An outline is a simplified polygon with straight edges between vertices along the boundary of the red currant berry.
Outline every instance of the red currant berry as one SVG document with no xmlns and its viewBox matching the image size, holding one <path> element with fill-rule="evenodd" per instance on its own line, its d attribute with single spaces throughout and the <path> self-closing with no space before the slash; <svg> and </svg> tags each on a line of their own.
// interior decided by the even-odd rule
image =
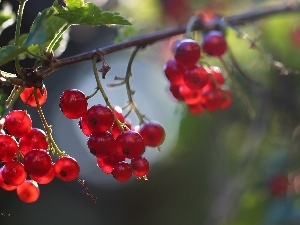
<svg viewBox="0 0 300 225">
<path fill-rule="evenodd" d="M 202 42 L 202 47 L 203 51 L 209 55 L 213 56 L 218 57 L 222 56 L 227 50 L 227 43 L 222 32 L 213 30 L 214 31 L 211 31 L 206 34 L 205 35 Z"/>
<path fill-rule="evenodd" d="M 59 105 L 62 112 L 67 118 L 72 119 L 77 119 L 83 116 L 83 114 L 87 111 L 87 107 L 88 103 L 86 97 L 82 91 L 75 89 L 70 89 L 72 90 L 67 90 L 62 93 L 60 97 L 60 101 Z"/>
<path fill-rule="evenodd" d="M 16 189 L 18 187 L 13 185 L 7 184 L 3 179 L 2 174 L 1 170 L 2 172 L 2 167 L 0 170 L 0 188 L 1 188 L 7 191 L 11 191 Z"/>
<path fill-rule="evenodd" d="M 171 84 L 176 85 L 180 85 L 184 82 L 183 79 L 184 69 L 176 60 L 172 59 L 165 64 L 163 70 L 164 68 L 164 73 Z"/>
<path fill-rule="evenodd" d="M 38 176 L 43 176 L 48 173 L 51 168 L 52 162 L 51 156 L 45 150 L 41 149 L 34 149 L 25 154 L 23 159 L 24 167 L 27 172 L 29 175 Z"/>
<path fill-rule="evenodd" d="M 116 140 L 117 145 L 117 149 L 118 153 L 122 155 L 127 158 L 131 158 L 130 159 L 138 157 L 144 153 L 145 151 L 145 144 L 141 135 L 138 133 L 134 131 L 128 130 L 119 135 Z"/>
<path fill-rule="evenodd" d="M 121 182 L 124 182 L 130 179 L 132 175 L 132 169 L 130 165 L 126 162 L 121 162 L 117 163 L 112 172 L 113 177 L 117 180 Z"/>
<path fill-rule="evenodd" d="M 159 123 L 155 122 L 150 122 L 142 125 L 139 129 L 138 133 L 141 135 L 146 146 L 154 147 L 158 147 L 159 146 L 164 142 L 165 138 L 165 131 L 164 129 Z"/>
<path fill-rule="evenodd" d="M 175 100 L 179 101 L 183 101 L 184 99 L 180 92 L 180 87 L 182 86 L 178 85 L 174 85 L 170 84 L 169 86 L 169 90 L 172 95 L 175 99 Z"/>
<path fill-rule="evenodd" d="M 31 180 L 25 180 L 22 184 L 17 187 L 17 194 L 21 201 L 28 203 L 32 203 L 36 201 L 39 197 L 40 193 L 40 190 L 37 183 L 35 181 Z"/>
<path fill-rule="evenodd" d="M 131 162 L 131 166 L 133 174 L 137 176 L 137 177 L 141 177 L 145 176 L 149 173 L 149 169 L 150 169 L 149 163 L 147 159 L 143 157 L 138 157 L 140 158 L 132 159 Z"/>
<path fill-rule="evenodd" d="M 185 71 L 184 76 L 184 81 L 186 86 L 193 90 L 198 90 L 202 88 L 208 83 L 209 77 L 208 72 L 201 66 L 197 65 L 197 66 L 191 68 Z"/>
<path fill-rule="evenodd" d="M 42 176 L 38 176 L 30 175 L 30 178 L 35 181 L 39 184 L 47 184 L 51 182 L 54 178 L 55 177 L 54 168 L 53 164 L 52 164 L 50 169 L 47 174 L 46 174 Z"/>
<path fill-rule="evenodd" d="M 32 128 L 27 134 L 20 138 L 19 142 L 19 146 L 20 150 L 23 154 L 24 155 L 33 149 L 40 149 L 47 150 L 48 148 L 48 143 L 46 135 L 44 131 L 40 129 L 36 128 Z"/>
<path fill-rule="evenodd" d="M 202 103 L 206 110 L 210 111 L 214 111 L 220 109 L 220 108 L 224 101 L 224 96 L 222 90 L 217 88 L 213 88 L 215 89 L 209 89 L 203 92 L 202 99 Z"/>
<path fill-rule="evenodd" d="M 34 94 L 34 87 L 28 87 L 24 89 L 20 95 L 21 100 L 28 105 L 32 107 L 37 107 L 37 106 Z M 46 102 L 47 96 L 47 90 L 44 84 L 42 87 L 37 89 L 37 95 L 39 104 L 42 105 Z"/>
<path fill-rule="evenodd" d="M 23 183 L 25 180 L 27 176 L 27 174 L 22 163 L 15 161 L 8 161 L 1 169 L 2 177 L 5 183 L 10 185 L 17 186 Z"/>
<path fill-rule="evenodd" d="M 226 109 L 232 104 L 233 100 L 233 96 L 231 91 L 229 90 L 222 90 L 223 96 L 223 101 L 221 105 L 220 104 L 220 109 Z"/>
<path fill-rule="evenodd" d="M 121 107 L 117 106 L 115 106 L 113 112 L 117 119 L 122 123 L 126 122 L 125 121 L 125 119 L 122 113 L 122 111 L 123 111 Z M 121 131 L 118 126 L 116 122 L 117 121 L 114 121 L 112 126 L 111 128 L 111 132 L 114 137 L 117 137 L 121 132 Z"/>
<path fill-rule="evenodd" d="M 183 98 L 185 103 L 188 104 L 195 104 L 200 102 L 202 98 L 202 91 L 200 90 L 195 90 L 191 89 L 185 85 L 182 85 L 180 88 L 180 93 Z"/>
<path fill-rule="evenodd" d="M 196 104 L 190 105 L 186 105 L 188 106 L 188 110 L 191 114 L 196 115 L 200 114 L 205 110 L 201 102 Z"/>
<path fill-rule="evenodd" d="M 16 155 L 18 151 L 18 145 L 15 139 L 8 135 L 4 134 L 0 134 L 0 162 L 5 162 L 12 161 Z"/>
<path fill-rule="evenodd" d="M 104 106 L 100 104 L 92 106 L 89 110 L 88 108 L 87 112 L 82 116 L 80 123 L 82 129 L 84 133 L 85 134 L 89 134 L 89 135 L 94 132 L 105 132 L 109 130 L 113 124 L 114 120 L 114 116 L 112 111 L 106 106 Z"/>
<path fill-rule="evenodd" d="M 74 158 L 67 156 L 63 156 L 56 160 L 55 164 L 54 165 L 54 170 L 55 174 L 60 180 L 67 181 L 71 181 L 77 178 L 78 174 L 79 176 L 80 168 L 78 163 Z"/>
<path fill-rule="evenodd" d="M 186 67 L 192 66 L 196 64 L 200 57 L 200 47 L 198 43 L 194 40 L 190 39 L 185 39 L 181 41 L 176 45 L 176 48 L 174 57 L 177 62 L 184 66 L 188 66 Z"/>
<path fill-rule="evenodd" d="M 87 143 L 88 147 L 90 150 L 90 152 L 98 158 L 99 157 L 105 157 L 109 155 L 111 151 L 113 151 L 116 147 L 116 142 L 112 134 L 108 132 L 99 132 L 97 133 L 92 133 L 88 138 Z"/>
<path fill-rule="evenodd" d="M 25 135 L 31 130 L 32 126 L 32 121 L 29 115 L 25 112 L 21 110 L 13 110 L 6 115 L 4 125 L 6 129 L 9 134 L 18 138 L 19 138 Z"/>
<path fill-rule="evenodd" d="M 97 164 L 100 169 L 104 172 L 108 174 L 111 174 L 113 169 L 116 165 L 116 164 L 125 160 L 125 157 L 117 152 L 116 150 L 115 150 L 111 152 L 109 156 L 102 158 L 97 158 Z"/>
<path fill-rule="evenodd" d="M 209 74 L 209 79 L 207 84 L 206 87 L 211 89 L 212 88 L 217 88 L 225 83 L 225 80 L 223 75 L 219 67 L 213 66 L 215 67 L 210 67 Z"/>
</svg>

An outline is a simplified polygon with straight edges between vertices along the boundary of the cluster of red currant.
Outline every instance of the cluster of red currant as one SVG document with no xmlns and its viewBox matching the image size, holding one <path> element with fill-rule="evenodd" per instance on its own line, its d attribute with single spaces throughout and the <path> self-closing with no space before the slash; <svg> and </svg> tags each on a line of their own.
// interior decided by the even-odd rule
<svg viewBox="0 0 300 225">
<path fill-rule="evenodd" d="M 32 127 L 32 121 L 29 115 L 25 111 L 19 110 L 13 110 L 6 115 L 3 122 L 0 137 L 0 161 L 5 164 L 0 169 L 0 187 L 7 191 L 16 190 L 19 197 L 22 201 L 29 203 L 37 200 L 40 192 L 38 184 L 48 184 L 53 180 L 55 176 L 64 181 L 69 181 L 73 180 L 78 176 L 80 168 L 76 160 L 66 155 L 61 156 L 53 162 L 50 154 L 49 153 L 49 146 L 47 136 L 43 130 Z"/>
<path fill-rule="evenodd" d="M 169 60 L 164 66 L 164 73 L 169 82 L 169 89 L 174 98 L 179 101 L 183 101 L 188 106 L 188 110 L 193 114 L 199 114 L 205 110 L 210 111 L 214 111 L 220 109 L 225 109 L 231 105 L 232 101 L 232 93 L 225 85 L 225 80 L 221 70 L 217 67 L 204 67 L 198 63 L 201 53 L 201 49 L 208 55 L 216 57 L 219 57 L 225 53 L 227 49 L 227 43 L 221 31 L 210 31 L 204 35 L 201 47 L 194 39 L 184 39 L 175 43 L 174 48 L 174 59 Z"/>
<path fill-rule="evenodd" d="M 100 104 L 94 105 L 88 108 L 87 98 L 84 93 L 76 89 L 71 89 L 63 92 L 60 98 L 60 109 L 67 118 L 72 119 L 79 119 L 79 126 L 84 134 L 87 136 L 87 145 L 90 151 L 97 159 L 98 167 L 104 172 L 108 174 L 112 174 L 115 179 L 122 182 L 129 180 L 133 173 L 137 178 L 145 177 L 149 171 L 149 162 L 143 155 L 147 146 L 153 147 L 157 147 L 162 144 L 165 138 L 165 133 L 164 129 L 159 123 L 153 122 L 148 122 L 133 130 L 131 123 L 123 116 L 121 107 L 115 106 L 113 109 L 108 106 Z"/>
</svg>

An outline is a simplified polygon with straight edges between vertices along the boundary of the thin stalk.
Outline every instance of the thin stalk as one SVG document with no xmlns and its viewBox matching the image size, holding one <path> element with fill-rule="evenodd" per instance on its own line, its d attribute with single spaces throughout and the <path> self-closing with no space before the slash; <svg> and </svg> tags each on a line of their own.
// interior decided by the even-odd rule
<svg viewBox="0 0 300 225">
<path fill-rule="evenodd" d="M 59 32 L 55 37 L 50 43 L 46 50 L 48 52 L 52 51 L 53 48 L 57 42 L 61 37 L 63 34 L 70 26 L 69 24 L 65 24 L 65 26 L 61 28 Z"/>
</svg>

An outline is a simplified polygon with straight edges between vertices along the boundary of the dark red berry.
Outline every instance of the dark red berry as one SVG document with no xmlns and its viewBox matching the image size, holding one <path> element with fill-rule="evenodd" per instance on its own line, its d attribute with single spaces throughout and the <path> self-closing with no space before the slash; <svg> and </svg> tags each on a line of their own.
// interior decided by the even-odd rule
<svg viewBox="0 0 300 225">
<path fill-rule="evenodd" d="M 131 158 L 130 159 L 138 157 L 144 153 L 145 151 L 145 144 L 141 135 L 138 133 L 134 131 L 129 130 L 122 133 L 117 137 L 116 141 L 117 145 L 117 149 L 118 153 L 122 155 L 127 158 Z"/>
<path fill-rule="evenodd" d="M 46 174 L 42 176 L 38 176 L 30 175 L 30 178 L 35 181 L 39 184 L 47 184 L 51 182 L 54 179 L 55 175 L 54 170 L 54 166 L 52 163 L 50 170 Z"/>
<path fill-rule="evenodd" d="M 4 181 L 2 175 L 2 171 L 1 173 L 3 166 L 0 170 L 0 188 L 1 188 L 7 191 L 12 191 L 16 189 L 18 187 L 13 185 L 8 184 Z"/>
<path fill-rule="evenodd" d="M 207 84 L 206 87 L 211 89 L 212 88 L 218 88 L 225 83 L 225 80 L 223 75 L 219 67 L 214 66 L 209 68 L 209 79 Z"/>
<path fill-rule="evenodd" d="M 18 151 L 18 145 L 15 139 L 8 135 L 4 134 L 0 134 L 0 162 L 5 162 L 12 161 L 15 157 Z"/>
<path fill-rule="evenodd" d="M 88 138 L 87 143 L 88 147 L 90 150 L 90 152 L 98 158 L 99 157 L 105 157 L 109 155 L 110 153 L 116 149 L 116 141 L 111 133 L 107 132 L 100 132 L 96 133 L 92 133 Z"/>
<path fill-rule="evenodd" d="M 47 150 L 48 148 L 48 143 L 46 135 L 44 131 L 38 128 L 32 128 L 27 134 L 20 138 L 19 142 L 19 146 L 20 150 L 23 154 L 24 155 L 33 149 L 40 149 Z"/>
<path fill-rule="evenodd" d="M 22 184 L 17 187 L 17 194 L 20 200 L 27 203 L 32 203 L 37 201 L 39 197 L 40 193 L 40 190 L 37 183 L 35 181 L 31 180 L 25 180 Z"/>
<path fill-rule="evenodd" d="M 224 95 L 221 89 L 215 88 L 211 89 L 209 89 L 203 92 L 202 97 L 202 103 L 206 110 L 210 111 L 214 111 L 220 109 L 224 101 Z"/>
<path fill-rule="evenodd" d="M 201 114 L 205 109 L 202 104 L 202 102 L 199 103 L 191 105 L 186 105 L 188 106 L 188 110 L 191 114 L 196 115 Z"/>
<path fill-rule="evenodd" d="M 34 149 L 25 154 L 23 160 L 24 167 L 27 172 L 29 175 L 38 176 L 43 176 L 48 173 L 51 168 L 52 160 L 50 155 L 49 154 L 49 153 L 42 149 Z"/>
<path fill-rule="evenodd" d="M 181 86 L 179 85 L 174 85 L 170 84 L 169 86 L 169 90 L 172 95 L 175 99 L 175 100 L 179 101 L 183 101 L 184 99 L 180 92 L 180 90 Z"/>
<path fill-rule="evenodd" d="M 27 134 L 31 130 L 32 126 L 32 121 L 29 115 L 25 112 L 21 110 L 13 110 L 6 115 L 4 125 L 8 133 L 13 136 L 19 138 Z"/>
<path fill-rule="evenodd" d="M 112 172 L 113 177 L 117 180 L 121 182 L 124 182 L 130 179 L 132 175 L 132 169 L 130 165 L 126 162 L 121 162 L 117 163 Z"/>
<path fill-rule="evenodd" d="M 188 104 L 195 104 L 200 102 L 202 98 L 202 93 L 201 89 L 199 90 L 195 90 L 191 89 L 185 85 L 181 85 L 183 86 L 180 86 L 180 94 L 183 98 L 185 103 Z"/>
<path fill-rule="evenodd" d="M 83 116 L 83 114 L 87 111 L 87 107 L 88 103 L 86 97 L 82 91 L 75 89 L 69 89 L 71 90 L 66 90 L 62 93 L 60 97 L 60 101 L 59 105 L 62 112 L 67 118 L 72 119 L 77 119 Z"/>
<path fill-rule="evenodd" d="M 155 122 L 150 122 L 143 124 L 139 129 L 138 133 L 141 135 L 145 144 L 146 145 L 152 147 L 157 147 L 161 145 L 164 142 L 165 138 L 165 131 L 164 129 L 159 123 Z"/>
<path fill-rule="evenodd" d="M 80 168 L 78 163 L 74 158 L 67 156 L 63 156 L 56 160 L 55 164 L 54 165 L 54 170 L 55 174 L 60 180 L 67 181 L 71 181 L 77 178 L 78 174 L 79 176 Z"/>
<path fill-rule="evenodd" d="M 184 72 L 185 70 L 176 60 L 172 59 L 165 64 L 163 70 L 164 68 L 164 73 L 169 81 L 172 85 L 180 85 L 184 82 L 183 77 Z"/>
<path fill-rule="evenodd" d="M 17 186 L 23 183 L 25 180 L 27 176 L 27 174 L 22 163 L 15 161 L 8 161 L 1 169 L 2 177 L 5 183 L 10 185 Z"/>
<path fill-rule="evenodd" d="M 20 95 L 21 100 L 28 105 L 32 107 L 37 107 L 37 106 L 34 94 L 34 87 L 28 87 L 24 89 Z M 39 104 L 42 105 L 46 102 L 47 96 L 47 90 L 44 84 L 41 88 L 37 88 L 37 95 Z"/>
<path fill-rule="evenodd" d="M 222 56 L 227 50 L 227 43 L 224 36 L 222 32 L 214 30 L 209 32 L 203 37 L 202 46 L 203 51 L 209 55 L 217 57 Z"/>
<path fill-rule="evenodd" d="M 198 66 L 190 67 L 192 68 L 186 70 L 184 74 L 184 81 L 186 86 L 193 90 L 199 90 L 205 86 L 208 82 L 209 78 L 208 72 L 201 66 L 197 65 Z"/>
<path fill-rule="evenodd" d="M 150 167 L 149 163 L 147 159 L 143 157 L 138 157 L 140 158 L 132 159 L 131 162 L 131 166 L 133 174 L 137 176 L 137 177 L 141 177 L 146 176 L 149 172 Z"/>
<path fill-rule="evenodd" d="M 198 61 L 200 57 L 200 47 L 198 43 L 194 40 L 190 39 L 185 39 L 181 41 L 176 45 L 176 48 L 174 57 L 176 61 L 182 65 L 187 67 L 195 65 Z"/>
</svg>

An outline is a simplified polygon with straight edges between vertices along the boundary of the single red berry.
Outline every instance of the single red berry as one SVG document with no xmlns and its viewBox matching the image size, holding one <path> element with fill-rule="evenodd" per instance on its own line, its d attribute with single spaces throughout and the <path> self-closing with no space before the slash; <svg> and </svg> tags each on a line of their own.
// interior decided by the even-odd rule
<svg viewBox="0 0 300 225">
<path fill-rule="evenodd" d="M 199 103 L 191 105 L 186 105 L 188 106 L 188 110 L 191 114 L 196 115 L 201 114 L 205 109 L 202 104 L 202 102 Z"/>
<path fill-rule="evenodd" d="M 221 89 L 215 88 L 211 89 L 209 89 L 204 91 L 202 95 L 202 103 L 206 110 L 210 111 L 214 111 L 220 109 L 224 101 L 224 95 Z"/>
<path fill-rule="evenodd" d="M 193 90 L 199 90 L 205 86 L 208 83 L 209 77 L 208 73 L 202 66 L 198 65 L 197 66 L 191 67 L 192 68 L 186 70 L 184 74 L 184 81 L 186 86 Z"/>
<path fill-rule="evenodd" d="M 117 149 L 118 153 L 122 155 L 127 158 L 131 158 L 130 159 L 138 157 L 144 153 L 145 151 L 145 144 L 141 135 L 138 133 L 134 131 L 128 130 L 119 135 L 116 140 L 117 145 Z"/>
<path fill-rule="evenodd" d="M 22 184 L 17 187 L 17 194 L 20 200 L 27 203 L 32 203 L 37 201 L 39 197 L 40 193 L 40 190 L 37 183 L 35 181 L 31 180 L 25 180 Z"/>
<path fill-rule="evenodd" d="M 205 88 L 217 88 L 225 83 L 225 80 L 220 68 L 215 66 L 211 67 L 210 66 L 209 73 L 209 79 L 207 84 Z"/>
<path fill-rule="evenodd" d="M 1 169 L 2 177 L 5 183 L 10 185 L 17 186 L 23 183 L 25 180 L 27 176 L 27 174 L 22 163 L 15 161 L 8 161 Z"/>
<path fill-rule="evenodd" d="M 113 112 L 117 119 L 122 123 L 126 122 L 125 121 L 125 119 L 122 113 L 122 111 L 123 111 L 121 107 L 117 106 L 115 106 Z M 117 137 L 121 132 L 121 131 L 118 126 L 118 125 L 115 120 L 111 128 L 111 132 L 114 137 Z"/>
<path fill-rule="evenodd" d="M 185 70 L 176 60 L 172 59 L 165 63 L 163 70 L 166 77 L 172 85 L 180 85 L 184 82 L 183 77 L 183 75 Z"/>
<path fill-rule="evenodd" d="M 59 105 L 62 112 L 67 118 L 72 119 L 77 119 L 83 116 L 83 115 L 87 110 L 88 103 L 85 94 L 79 90 L 75 89 L 69 89 L 71 90 L 66 90 L 62 93 L 60 97 L 60 101 Z"/>
<path fill-rule="evenodd" d="M 200 90 L 195 90 L 191 89 L 185 85 L 181 85 L 183 86 L 180 86 L 180 94 L 183 98 L 185 103 L 188 104 L 195 104 L 200 102 L 202 98 L 202 91 Z"/>
<path fill-rule="evenodd" d="M 100 104 L 92 106 L 89 110 L 88 108 L 87 112 L 82 116 L 80 123 L 80 125 L 84 133 L 89 135 L 94 132 L 105 132 L 109 130 L 113 124 L 114 120 L 114 116 L 112 111 L 106 106 Z"/>
<path fill-rule="evenodd" d="M 8 135 L 4 134 L 0 134 L 0 162 L 5 162 L 12 161 L 15 157 L 17 155 L 18 149 L 18 144 L 15 139 Z"/>
<path fill-rule="evenodd" d="M 54 165 L 54 170 L 55 174 L 60 180 L 67 181 L 71 181 L 77 178 L 78 174 L 79 176 L 80 168 L 78 163 L 74 158 L 67 156 L 63 156 L 56 160 L 55 164 Z"/>
<path fill-rule="evenodd" d="M 30 178 L 35 181 L 39 184 L 47 184 L 51 182 L 54 179 L 55 175 L 54 170 L 54 166 L 52 163 L 50 170 L 46 174 L 42 176 L 38 176 L 30 175 Z"/>
<path fill-rule="evenodd" d="M 184 99 L 180 92 L 180 87 L 182 86 L 178 85 L 174 85 L 170 84 L 169 86 L 169 90 L 172 95 L 175 99 L 175 100 L 179 101 L 183 101 Z"/>
<path fill-rule="evenodd" d="M 38 176 L 43 176 L 48 173 L 51 168 L 52 160 L 50 155 L 49 154 L 49 153 L 42 149 L 33 149 L 24 155 L 23 161 L 25 170 L 26 170 L 29 175 Z"/>
<path fill-rule="evenodd" d="M 22 153 L 24 155 L 33 149 L 40 149 L 47 150 L 48 148 L 48 143 L 46 135 L 44 131 L 38 128 L 32 128 L 26 135 L 22 136 L 19 140 L 19 146 L 20 150 Z"/>
<path fill-rule="evenodd" d="M 2 175 L 2 171 L 1 173 L 3 166 L 0 170 L 0 188 L 1 188 L 7 191 L 12 191 L 16 189 L 18 187 L 13 185 L 8 184 L 4 181 Z"/>
<path fill-rule="evenodd" d="M 137 177 L 141 177 L 146 176 L 149 172 L 150 167 L 149 163 L 147 159 L 143 157 L 138 157 L 140 158 L 132 159 L 131 162 L 131 166 L 133 174 L 137 176 Z"/>
<path fill-rule="evenodd" d="M 109 155 L 112 150 L 116 149 L 116 141 L 111 133 L 107 132 L 99 132 L 97 133 L 92 133 L 88 138 L 87 143 L 88 147 L 90 150 L 90 152 L 98 158 L 99 157 L 105 157 Z"/>
<path fill-rule="evenodd" d="M 214 30 L 212 31 L 211 31 L 206 34 L 205 35 L 202 42 L 202 47 L 203 51 L 209 55 L 213 56 L 218 57 L 222 56 L 227 50 L 227 43 L 225 38 L 222 32 Z"/>
<path fill-rule="evenodd" d="M 117 163 L 112 172 L 113 177 L 117 180 L 121 182 L 124 182 L 130 179 L 132 175 L 132 169 L 130 165 L 126 162 L 121 162 Z"/>
<path fill-rule="evenodd" d="M 111 130 L 112 135 L 113 135 L 116 139 L 122 132 L 119 127 L 115 124 L 114 124 Z M 130 130 L 132 129 L 132 125 L 130 120 L 126 119 L 124 123 L 125 126 L 123 126 L 123 130 Z"/>
<path fill-rule="evenodd" d="M 21 100 L 28 105 L 32 107 L 37 107 L 37 106 L 34 94 L 34 87 L 28 87 L 24 89 L 20 95 Z M 37 93 L 38 101 L 41 106 L 46 102 L 47 96 L 47 90 L 44 84 L 41 88 L 37 88 Z"/>
<path fill-rule="evenodd" d="M 229 90 L 222 90 L 223 96 L 223 101 L 221 105 L 220 104 L 220 109 L 227 109 L 230 105 L 231 107 L 231 105 L 233 101 L 233 96 L 231 91 Z"/>
<path fill-rule="evenodd" d="M 32 121 L 29 115 L 25 112 L 21 110 L 13 110 L 6 115 L 4 125 L 8 133 L 13 136 L 19 138 L 25 135 L 31 130 L 32 126 Z"/>
<path fill-rule="evenodd" d="M 187 67 L 195 65 L 198 61 L 200 57 L 200 47 L 198 43 L 194 40 L 190 39 L 183 39 L 185 40 L 181 40 L 176 46 L 175 54 L 174 57 L 176 61 L 182 65 Z"/>
<path fill-rule="evenodd" d="M 140 127 L 138 133 L 141 135 L 146 146 L 154 147 L 158 147 L 159 146 L 164 142 L 165 138 L 165 131 L 164 129 L 159 123 L 155 122 L 152 121 L 144 124 Z"/>
</svg>

